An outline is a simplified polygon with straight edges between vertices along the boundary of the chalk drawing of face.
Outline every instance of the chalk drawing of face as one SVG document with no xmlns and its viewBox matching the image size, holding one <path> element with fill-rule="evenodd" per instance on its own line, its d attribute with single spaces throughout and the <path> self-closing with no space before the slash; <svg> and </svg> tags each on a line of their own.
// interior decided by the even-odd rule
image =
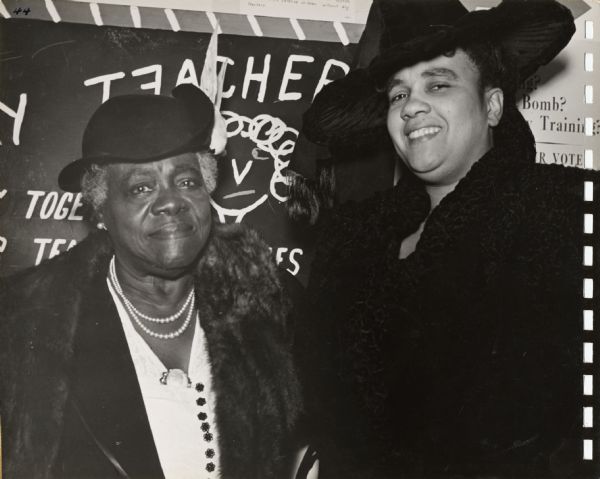
<svg viewBox="0 0 600 479">
<path fill-rule="evenodd" d="M 286 180 L 282 172 L 288 165 L 290 160 L 284 160 L 293 150 L 299 131 L 289 127 L 280 119 L 267 114 L 261 114 L 251 118 L 229 111 L 221 112 L 226 124 L 228 140 L 227 148 L 228 154 L 220 166 L 220 184 L 210 200 L 221 222 L 225 223 L 227 218 L 233 218 L 236 223 L 241 222 L 244 216 L 266 202 L 270 196 L 281 202 L 285 202 Z"/>
</svg>

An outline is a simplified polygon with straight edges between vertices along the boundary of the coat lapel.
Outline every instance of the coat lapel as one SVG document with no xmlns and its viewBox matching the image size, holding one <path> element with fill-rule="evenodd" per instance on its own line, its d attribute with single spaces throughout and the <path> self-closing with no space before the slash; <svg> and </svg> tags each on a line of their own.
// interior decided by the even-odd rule
<svg viewBox="0 0 600 479">
<path fill-rule="evenodd" d="M 163 474 L 147 417 L 136 373 L 119 317 L 106 283 L 106 275 L 101 273 L 108 270 L 108 263 L 94 277 L 90 285 L 93 294 L 86 295 L 82 304 L 78 330 L 75 338 L 74 361 L 75 366 L 71 397 L 76 403 L 91 433 L 116 460 L 130 477 L 151 478 L 163 478 Z"/>
</svg>

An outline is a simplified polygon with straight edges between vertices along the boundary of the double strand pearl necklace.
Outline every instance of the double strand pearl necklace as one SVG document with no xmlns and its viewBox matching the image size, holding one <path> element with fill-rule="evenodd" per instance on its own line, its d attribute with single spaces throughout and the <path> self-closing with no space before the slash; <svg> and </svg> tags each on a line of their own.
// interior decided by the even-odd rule
<svg viewBox="0 0 600 479">
<path fill-rule="evenodd" d="M 111 281 L 118 295 L 122 301 L 130 315 L 138 325 L 146 334 L 159 339 L 173 339 L 178 337 L 186 330 L 190 323 L 192 318 L 192 314 L 195 308 L 195 300 L 194 289 L 192 288 L 185 303 L 179 311 L 173 315 L 165 318 L 157 318 L 148 316 L 140 312 L 133 305 L 124 294 L 116 273 L 114 256 L 110 260 L 109 271 Z M 169 333 L 159 333 L 152 330 L 145 325 L 141 320 L 142 319 L 157 323 L 168 323 L 176 320 L 182 315 L 189 304 L 189 309 L 184 322 L 177 330 Z"/>
</svg>

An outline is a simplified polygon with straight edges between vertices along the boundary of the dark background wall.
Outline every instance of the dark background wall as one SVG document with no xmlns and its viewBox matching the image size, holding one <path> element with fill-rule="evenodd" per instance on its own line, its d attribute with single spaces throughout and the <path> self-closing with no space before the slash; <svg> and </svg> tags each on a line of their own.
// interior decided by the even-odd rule
<svg viewBox="0 0 600 479">
<path fill-rule="evenodd" d="M 210 34 L 61 23 L 35 20 L 7 19 L 0 21 L 0 196 L 0 275 L 4 276 L 66 250 L 86 235 L 89 228 L 82 219 L 86 215 L 77 196 L 59 190 L 56 180 L 58 173 L 65 164 L 79 157 L 81 136 L 87 120 L 102 101 L 106 79 L 110 77 L 110 96 L 133 93 L 168 95 L 177 82 L 199 82 Z M 308 259 L 310 246 L 292 231 L 284 209 L 286 190 L 282 183 L 281 170 L 287 166 L 300 125 L 302 112 L 308 107 L 319 84 L 345 75 L 343 66 L 350 63 L 354 46 L 339 43 L 226 35 L 219 35 L 218 51 L 226 68 L 221 109 L 229 124 L 228 158 L 220 163 L 220 186 L 213 196 L 215 212 L 222 222 L 242 221 L 257 228 L 273 248 L 279 262 L 292 273 L 301 276 Z"/>
</svg>

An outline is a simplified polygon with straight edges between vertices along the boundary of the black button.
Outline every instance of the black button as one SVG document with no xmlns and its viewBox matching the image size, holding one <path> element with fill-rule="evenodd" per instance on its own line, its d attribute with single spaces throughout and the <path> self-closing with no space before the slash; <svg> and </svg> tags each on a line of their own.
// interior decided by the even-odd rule
<svg viewBox="0 0 600 479">
<path fill-rule="evenodd" d="M 215 451 L 212 449 L 207 449 L 205 453 L 206 457 L 209 458 L 213 458 L 215 455 Z"/>
<path fill-rule="evenodd" d="M 197 416 L 201 421 L 205 421 L 207 418 L 207 414 L 203 412 L 200 412 Z"/>
<path fill-rule="evenodd" d="M 209 472 L 213 472 L 215 469 L 215 465 L 211 462 L 206 465 L 206 470 Z"/>
<path fill-rule="evenodd" d="M 204 434 L 204 440 L 208 442 L 212 441 L 213 437 L 214 436 L 210 433 L 208 432 Z"/>
<path fill-rule="evenodd" d="M 206 399 L 201 397 L 197 399 L 196 403 L 200 406 L 204 406 L 206 403 Z"/>
<path fill-rule="evenodd" d="M 209 431 L 210 427 L 210 425 L 208 423 L 204 422 L 201 426 L 202 431 L 207 432 Z"/>
<path fill-rule="evenodd" d="M 201 383 L 197 383 L 195 387 L 196 391 L 198 392 L 202 392 L 204 389 L 204 385 Z"/>
</svg>

